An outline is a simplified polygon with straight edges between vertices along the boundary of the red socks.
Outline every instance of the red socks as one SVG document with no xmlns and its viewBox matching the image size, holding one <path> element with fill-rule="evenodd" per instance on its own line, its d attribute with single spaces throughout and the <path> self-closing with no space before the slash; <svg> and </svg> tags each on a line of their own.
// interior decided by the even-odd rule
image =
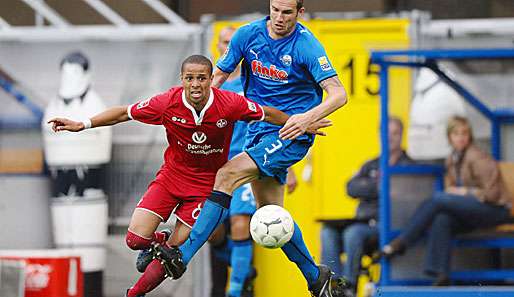
<svg viewBox="0 0 514 297">
<path fill-rule="evenodd" d="M 166 234 L 162 232 L 155 232 L 152 237 L 153 238 L 145 238 L 138 235 L 128 230 L 126 236 L 125 240 L 128 247 L 133 250 L 142 250 L 147 249 L 151 247 L 152 243 L 157 242 L 155 243 L 164 244 L 166 241 Z"/>
<path fill-rule="evenodd" d="M 130 297 L 136 297 L 144 294 L 151 291 L 161 283 L 165 278 L 165 272 L 164 268 L 158 260 L 154 259 L 147 267 L 143 275 L 139 279 L 135 285 L 129 290 L 127 296 Z"/>
<path fill-rule="evenodd" d="M 133 250 L 143 250 L 148 248 L 151 247 L 153 240 L 152 238 L 144 238 L 128 230 L 126 236 L 125 240 L 128 247 Z"/>
</svg>

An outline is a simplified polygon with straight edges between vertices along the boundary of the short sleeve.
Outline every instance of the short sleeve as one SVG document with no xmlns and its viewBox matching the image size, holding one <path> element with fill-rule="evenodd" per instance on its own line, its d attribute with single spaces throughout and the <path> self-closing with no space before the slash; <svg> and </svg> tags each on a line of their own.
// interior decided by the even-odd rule
<svg viewBox="0 0 514 297">
<path fill-rule="evenodd" d="M 238 94 L 232 93 L 231 95 L 234 101 L 234 109 L 233 111 L 235 115 L 235 120 L 239 120 L 248 122 L 253 121 L 262 121 L 265 116 L 262 106 L 255 102 L 249 99 Z"/>
<path fill-rule="evenodd" d="M 220 58 L 217 62 L 216 66 L 221 70 L 226 73 L 230 73 L 234 71 L 234 70 L 243 58 L 245 39 L 247 26 L 243 26 L 236 31 L 233 36 L 224 54 Z"/>
<path fill-rule="evenodd" d="M 133 104 L 128 107 L 128 114 L 131 119 L 139 121 L 145 123 L 149 124 L 158 125 L 162 124 L 162 117 L 167 107 L 169 99 L 169 93 L 163 93 L 142 101 Z"/>
<path fill-rule="evenodd" d="M 304 63 L 316 82 L 319 83 L 324 80 L 331 77 L 336 76 L 337 74 L 330 61 L 323 47 L 319 42 L 319 41 L 314 39 L 309 41 L 309 50 L 304 50 L 302 51 Z"/>
</svg>

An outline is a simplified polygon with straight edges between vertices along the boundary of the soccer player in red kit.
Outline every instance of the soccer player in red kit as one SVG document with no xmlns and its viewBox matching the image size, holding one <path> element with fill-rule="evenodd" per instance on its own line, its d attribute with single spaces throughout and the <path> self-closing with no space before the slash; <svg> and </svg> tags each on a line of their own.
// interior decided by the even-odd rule
<svg viewBox="0 0 514 297">
<path fill-rule="evenodd" d="M 175 231 L 168 241 L 167 245 L 179 245 L 186 239 L 206 199 L 211 193 L 217 171 L 227 160 L 234 123 L 238 120 L 249 121 L 265 121 L 282 126 L 290 116 L 274 108 L 262 106 L 240 95 L 210 87 L 212 79 L 212 64 L 208 58 L 200 55 L 193 55 L 183 61 L 181 71 L 182 86 L 172 88 L 166 92 L 131 105 L 114 107 L 81 122 L 63 118 L 55 118 L 49 121 L 54 131 L 65 131 L 78 132 L 89 128 L 112 125 L 133 119 L 147 124 L 164 125 L 169 145 L 164 154 L 164 163 L 138 204 L 132 216 L 126 237 L 126 243 L 132 250 L 145 250 L 156 244 L 166 244 L 166 235 L 161 232 L 155 232 L 160 222 L 166 222 L 173 210 L 178 219 Z M 165 279 L 164 268 L 158 260 L 154 260 L 146 268 L 145 272 L 135 285 L 127 291 L 127 297 L 142 296 L 153 289 Z M 317 129 L 328 126 L 329 122 L 325 120 L 311 126 L 310 132 L 321 134 Z"/>
</svg>

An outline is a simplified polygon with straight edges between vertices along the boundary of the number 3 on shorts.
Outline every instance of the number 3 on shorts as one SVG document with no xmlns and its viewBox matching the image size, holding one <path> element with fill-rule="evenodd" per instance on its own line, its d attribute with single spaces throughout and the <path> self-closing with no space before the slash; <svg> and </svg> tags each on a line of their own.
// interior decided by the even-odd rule
<svg viewBox="0 0 514 297">
<path fill-rule="evenodd" d="M 276 142 L 272 143 L 271 144 L 271 148 L 267 147 L 265 147 L 265 149 L 268 154 L 272 154 L 273 153 L 282 147 L 283 145 L 281 141 L 277 139 Z"/>
</svg>

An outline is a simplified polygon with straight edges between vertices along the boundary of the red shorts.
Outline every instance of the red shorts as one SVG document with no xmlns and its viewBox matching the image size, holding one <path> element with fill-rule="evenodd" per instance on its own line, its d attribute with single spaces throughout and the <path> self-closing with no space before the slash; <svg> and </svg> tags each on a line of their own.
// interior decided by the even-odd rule
<svg viewBox="0 0 514 297">
<path fill-rule="evenodd" d="M 137 205 L 136 208 L 142 209 L 150 212 L 160 217 L 163 222 L 167 221 L 173 212 L 181 222 L 191 228 L 196 221 L 199 215 L 207 196 L 202 196 L 194 197 L 188 196 L 186 197 L 177 193 L 172 193 L 158 181 L 152 181 L 147 190 Z"/>
</svg>

